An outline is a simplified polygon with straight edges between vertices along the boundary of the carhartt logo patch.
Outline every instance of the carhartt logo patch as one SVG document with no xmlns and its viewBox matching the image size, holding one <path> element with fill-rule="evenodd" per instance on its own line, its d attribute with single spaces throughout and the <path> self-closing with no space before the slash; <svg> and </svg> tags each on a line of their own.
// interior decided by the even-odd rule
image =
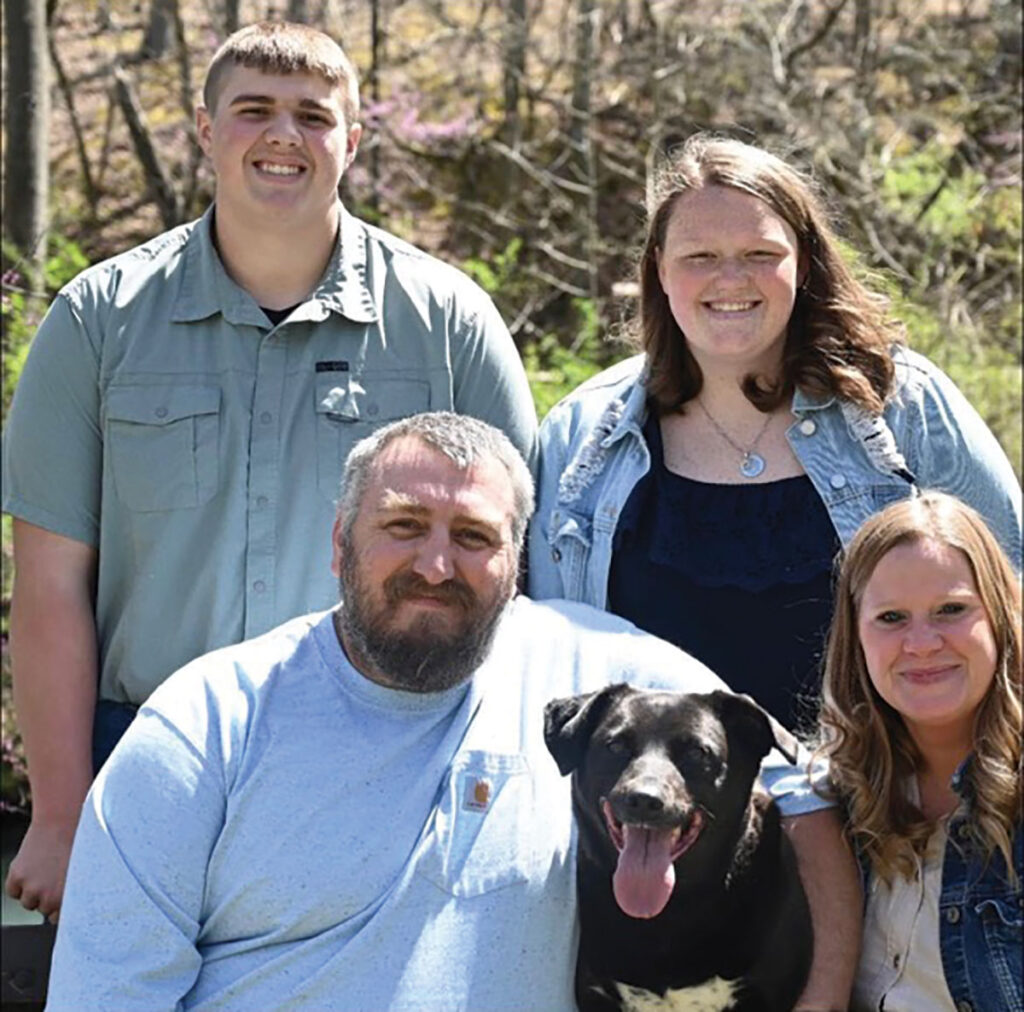
<svg viewBox="0 0 1024 1012">
<path fill-rule="evenodd" d="M 484 778 L 473 777 L 468 780 L 465 791 L 463 807 L 470 810 L 485 811 L 491 802 L 492 786 L 490 781 Z"/>
</svg>

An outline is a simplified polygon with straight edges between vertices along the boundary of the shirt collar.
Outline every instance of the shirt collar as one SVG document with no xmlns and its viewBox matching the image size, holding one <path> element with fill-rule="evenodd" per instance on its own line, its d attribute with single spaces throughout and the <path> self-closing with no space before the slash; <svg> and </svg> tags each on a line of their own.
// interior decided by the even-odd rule
<svg viewBox="0 0 1024 1012">
<path fill-rule="evenodd" d="M 836 399 L 834 395 L 830 394 L 818 396 L 805 391 L 798 387 L 794 391 L 791 408 L 793 414 L 800 414 L 805 412 L 821 410 L 834 404 Z"/>
<path fill-rule="evenodd" d="M 197 222 L 184 248 L 181 281 L 172 312 L 173 322 L 194 322 L 206 319 L 220 312 L 231 325 L 266 326 L 266 317 L 253 297 L 229 277 L 218 254 L 213 239 L 215 204 L 211 206 Z M 311 295 L 289 319 L 321 321 L 334 311 L 354 322 L 370 323 L 379 317 L 367 281 L 366 226 L 340 206 L 340 225 L 339 236 L 324 273 Z"/>
</svg>

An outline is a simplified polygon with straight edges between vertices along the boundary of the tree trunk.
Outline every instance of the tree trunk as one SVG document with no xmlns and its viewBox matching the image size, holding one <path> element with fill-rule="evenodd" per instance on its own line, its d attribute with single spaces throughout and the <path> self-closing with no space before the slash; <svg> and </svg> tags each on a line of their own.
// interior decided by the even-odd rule
<svg viewBox="0 0 1024 1012">
<path fill-rule="evenodd" d="M 866 91 L 868 87 L 867 81 L 873 69 L 874 49 L 872 31 L 872 0 L 856 0 L 854 26 L 854 46 L 857 63 L 856 67 L 862 88 Z"/>
<path fill-rule="evenodd" d="M 368 79 L 370 103 L 378 115 L 380 97 L 380 69 L 384 39 L 384 31 L 381 25 L 381 0 L 370 0 L 370 29 L 371 55 Z M 370 191 L 367 202 L 369 209 L 374 213 L 375 221 L 379 221 L 381 211 L 380 200 L 381 169 L 380 162 L 380 143 L 382 132 L 378 129 L 377 136 L 369 138 L 369 159 Z"/>
<path fill-rule="evenodd" d="M 175 0 L 152 0 L 148 22 L 139 53 L 140 58 L 146 60 L 153 60 L 160 59 L 166 52 L 171 38 L 174 21 L 174 10 Z"/>
<path fill-rule="evenodd" d="M 581 287 L 587 289 L 596 311 L 599 305 L 597 252 L 599 244 L 597 213 L 597 161 L 593 143 L 591 93 L 591 86 L 594 64 L 595 41 L 599 14 L 596 0 L 578 0 L 570 134 L 575 181 L 586 186 L 583 209 L 586 234 L 585 246 L 587 266 L 584 277 L 578 279 Z"/>
<path fill-rule="evenodd" d="M 508 0 L 503 39 L 503 75 L 504 109 L 503 140 L 510 148 L 517 149 L 521 139 L 521 120 L 519 110 L 522 83 L 525 79 L 526 48 L 528 34 L 526 0 Z"/>
<path fill-rule="evenodd" d="M 127 73 L 118 66 L 114 72 L 115 95 L 129 130 L 137 156 L 142 166 L 150 192 L 158 206 L 165 228 L 170 229 L 182 221 L 182 213 L 180 203 L 172 182 L 154 146 L 137 97 Z"/>
<path fill-rule="evenodd" d="M 46 254 L 45 236 L 48 225 L 48 145 L 50 110 L 49 93 L 49 69 L 45 0 L 3 0 L 6 53 L 6 102 L 4 164 L 4 233 L 32 265 L 41 266 Z"/>
<path fill-rule="evenodd" d="M 232 34 L 240 28 L 239 0 L 224 0 L 224 27 L 226 36 Z"/>
</svg>

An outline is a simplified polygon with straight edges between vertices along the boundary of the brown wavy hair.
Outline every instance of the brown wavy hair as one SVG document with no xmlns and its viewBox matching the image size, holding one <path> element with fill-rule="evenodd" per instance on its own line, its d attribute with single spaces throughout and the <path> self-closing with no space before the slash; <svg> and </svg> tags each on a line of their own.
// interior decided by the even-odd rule
<svg viewBox="0 0 1024 1012">
<path fill-rule="evenodd" d="M 921 855 L 934 826 L 906 796 L 901 786 L 920 766 L 921 757 L 899 714 L 885 702 L 870 681 L 857 631 L 858 611 L 865 587 L 881 558 L 897 546 L 928 539 L 958 549 L 967 560 L 998 649 L 995 676 L 975 715 L 971 759 L 965 774 L 964 793 L 970 804 L 969 828 L 976 846 L 988 858 L 998 850 L 1004 857 L 1011 879 L 1016 879 L 1011 853 L 1014 828 L 1021 818 L 1022 646 L 1020 581 L 985 521 L 970 507 L 946 493 L 928 492 L 892 505 L 867 520 L 850 543 L 841 563 L 832 623 L 828 639 L 820 712 L 818 753 L 829 758 L 831 783 L 847 806 L 850 842 L 870 859 L 874 869 L 888 881 L 896 873 L 913 874 L 915 854 Z"/>
<path fill-rule="evenodd" d="M 789 397 L 797 387 L 817 396 L 835 395 L 879 413 L 893 385 L 892 344 L 903 340 L 903 327 L 888 316 L 888 300 L 859 281 L 844 260 L 824 207 L 811 181 L 774 154 L 739 141 L 698 133 L 673 152 L 655 174 L 648 200 L 649 220 L 639 264 L 640 304 L 636 327 L 637 342 L 648 356 L 648 395 L 659 415 L 678 410 L 699 394 L 703 383 L 701 371 L 674 316 L 658 276 L 658 258 L 675 204 L 684 193 L 709 186 L 726 186 L 760 198 L 793 229 L 798 241 L 801 267 L 806 270 L 788 325 L 780 377 L 745 376 L 742 387 L 748 399 L 762 411 L 771 411 Z"/>
</svg>

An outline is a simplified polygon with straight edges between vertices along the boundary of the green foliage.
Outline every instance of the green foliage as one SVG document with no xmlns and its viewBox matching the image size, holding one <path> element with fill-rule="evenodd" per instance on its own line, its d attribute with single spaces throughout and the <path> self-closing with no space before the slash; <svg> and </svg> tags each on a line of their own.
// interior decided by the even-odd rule
<svg viewBox="0 0 1024 1012">
<path fill-rule="evenodd" d="M 979 221 L 978 212 L 984 198 L 985 178 L 969 167 L 963 168 L 958 178 L 950 178 L 950 171 L 955 162 L 955 152 L 933 141 L 913 153 L 895 159 L 888 165 L 882 178 L 881 195 L 889 209 L 905 217 L 916 219 L 919 228 L 952 238 L 963 238 L 973 234 Z"/>
<path fill-rule="evenodd" d="M 496 253 L 487 260 L 476 257 L 471 258 L 463 262 L 463 269 L 471 277 L 492 297 L 504 293 L 517 282 L 517 268 L 522 247 L 522 238 L 516 237 L 510 240 L 504 249 Z"/>
<path fill-rule="evenodd" d="M 570 348 L 564 347 L 554 334 L 546 334 L 538 340 L 530 343 L 524 350 L 523 359 L 539 419 L 543 419 L 554 405 L 578 386 L 610 364 L 621 355 L 610 354 L 608 346 L 600 341 L 600 325 L 596 310 L 591 300 L 575 299 L 573 305 L 583 321 L 576 343 Z"/>
<path fill-rule="evenodd" d="M 1010 352 L 996 345 L 980 342 L 970 332 L 945 325 L 934 311 L 923 304 L 904 298 L 896 298 L 893 311 L 906 324 L 909 345 L 923 354 L 947 373 L 960 391 L 983 418 L 1006 453 L 1019 479 L 1022 473 L 1022 375 L 1020 363 Z"/>
</svg>

